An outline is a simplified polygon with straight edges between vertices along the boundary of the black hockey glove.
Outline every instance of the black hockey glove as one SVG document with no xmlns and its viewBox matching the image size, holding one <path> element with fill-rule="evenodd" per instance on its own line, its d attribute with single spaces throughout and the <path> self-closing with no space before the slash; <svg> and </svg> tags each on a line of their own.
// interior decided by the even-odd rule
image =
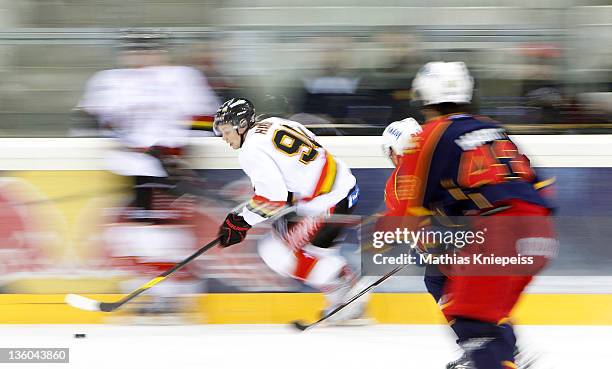
<svg viewBox="0 0 612 369">
<path fill-rule="evenodd" d="M 243 217 L 237 214 L 233 213 L 229 213 L 223 223 L 220 227 L 218 235 L 220 236 L 220 244 L 222 247 L 226 247 L 242 242 L 245 238 L 248 231 L 251 227 L 244 219 Z"/>
</svg>

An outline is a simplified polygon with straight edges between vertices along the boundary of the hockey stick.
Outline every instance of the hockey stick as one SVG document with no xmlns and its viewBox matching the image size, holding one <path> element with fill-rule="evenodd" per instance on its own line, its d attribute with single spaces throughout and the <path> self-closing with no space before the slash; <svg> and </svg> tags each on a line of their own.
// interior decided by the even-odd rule
<svg viewBox="0 0 612 369">
<path fill-rule="evenodd" d="M 173 267 L 147 282 L 131 293 L 118 301 L 108 303 L 106 302 L 102 302 L 79 295 L 73 294 L 67 294 L 64 301 L 69 305 L 82 310 L 109 312 L 112 312 L 152 287 L 166 279 L 170 275 L 183 267 L 194 259 L 215 246 L 220 241 L 220 237 L 218 237 L 213 240 L 182 261 L 173 266 Z"/>
<path fill-rule="evenodd" d="M 356 300 L 380 284 L 387 279 L 401 270 L 409 264 L 404 264 L 398 266 L 376 281 L 370 285 L 346 302 L 342 304 L 312 324 L 307 324 L 302 322 L 298 320 L 292 322 L 292 325 L 301 331 L 304 331 L 318 325 L 326 320 L 343 309 Z"/>
<path fill-rule="evenodd" d="M 64 301 L 69 305 L 82 310 L 112 312 L 157 284 L 164 280 L 173 273 L 180 269 L 205 252 L 217 245 L 220 241 L 220 236 L 213 240 L 182 261 L 176 264 L 171 268 L 151 280 L 118 301 L 110 303 L 102 302 L 79 295 L 75 294 L 67 294 Z M 290 206 L 274 214 L 270 219 L 272 220 L 277 219 L 294 210 L 294 207 Z M 236 211 L 245 205 L 241 204 L 232 209 L 232 212 Z"/>
</svg>

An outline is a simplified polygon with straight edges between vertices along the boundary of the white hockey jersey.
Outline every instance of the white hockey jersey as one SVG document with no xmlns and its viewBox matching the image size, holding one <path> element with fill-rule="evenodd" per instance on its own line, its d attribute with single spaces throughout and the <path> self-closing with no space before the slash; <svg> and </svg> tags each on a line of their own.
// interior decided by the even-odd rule
<svg viewBox="0 0 612 369">
<path fill-rule="evenodd" d="M 156 145 L 171 147 L 179 147 L 185 144 L 193 116 L 214 115 L 220 102 L 208 84 L 205 77 L 196 69 L 183 66 L 152 66 L 152 67 L 105 70 L 97 73 L 88 81 L 84 95 L 78 107 L 97 117 L 103 123 L 110 124 L 118 137 L 127 147 L 144 148 Z"/>
<path fill-rule="evenodd" d="M 240 213 L 248 223 L 253 225 L 265 220 L 290 201 L 295 204 L 298 215 L 313 216 L 322 214 L 346 197 L 356 184 L 356 180 L 347 165 L 335 158 L 324 148 L 317 143 L 315 135 L 299 123 L 279 118 L 269 118 L 260 122 L 248 131 L 239 153 L 240 166 L 249 177 L 256 193 Z"/>
</svg>

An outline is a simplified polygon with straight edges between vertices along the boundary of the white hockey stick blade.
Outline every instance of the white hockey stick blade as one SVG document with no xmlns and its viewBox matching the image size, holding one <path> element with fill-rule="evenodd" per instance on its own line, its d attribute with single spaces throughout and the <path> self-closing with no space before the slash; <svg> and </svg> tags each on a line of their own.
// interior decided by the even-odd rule
<svg viewBox="0 0 612 369">
<path fill-rule="evenodd" d="M 65 298 L 65 302 L 69 305 L 82 310 L 95 311 L 101 311 L 100 306 L 100 302 L 86 297 L 74 294 L 67 294 Z"/>
</svg>

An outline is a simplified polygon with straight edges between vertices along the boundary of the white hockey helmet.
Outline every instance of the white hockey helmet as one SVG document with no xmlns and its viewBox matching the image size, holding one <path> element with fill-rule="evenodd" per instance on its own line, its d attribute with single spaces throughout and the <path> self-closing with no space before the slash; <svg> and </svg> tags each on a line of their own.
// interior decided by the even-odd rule
<svg viewBox="0 0 612 369">
<path fill-rule="evenodd" d="M 415 119 L 411 118 L 405 118 L 405 119 L 391 123 L 385 129 L 382 135 L 382 150 L 387 157 L 390 157 L 392 153 L 400 156 L 410 145 L 410 137 L 417 134 L 422 131 L 421 127 Z"/>
<path fill-rule="evenodd" d="M 463 62 L 429 62 L 422 67 L 418 72 L 412 83 L 412 87 L 414 99 L 420 102 L 424 106 L 443 103 L 467 104 L 471 102 L 474 83 L 473 79 L 466 66 Z"/>
</svg>

